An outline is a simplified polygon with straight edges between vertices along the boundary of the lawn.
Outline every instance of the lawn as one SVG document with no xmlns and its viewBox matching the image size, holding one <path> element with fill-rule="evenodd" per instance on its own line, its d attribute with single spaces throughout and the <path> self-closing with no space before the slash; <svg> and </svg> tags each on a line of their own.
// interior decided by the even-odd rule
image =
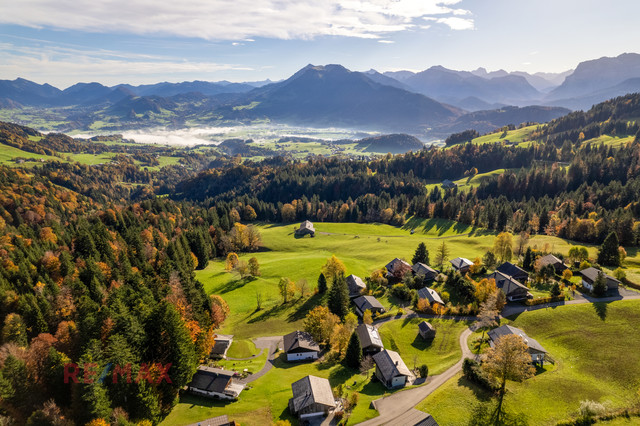
<svg viewBox="0 0 640 426">
<path fill-rule="evenodd" d="M 441 374 L 458 361 L 462 355 L 459 343 L 459 336 L 470 324 L 470 322 L 441 319 L 431 319 L 427 320 L 436 328 L 436 337 L 431 341 L 424 340 L 418 333 L 418 324 L 425 320 L 420 318 L 411 318 L 413 319 L 394 320 L 381 325 L 379 329 L 385 348 L 399 352 L 409 369 L 425 364 L 429 367 L 429 375 Z"/>
<path fill-rule="evenodd" d="M 478 144 L 495 143 L 499 142 L 508 141 L 512 143 L 519 143 L 528 140 L 530 135 L 535 131 L 538 125 L 533 125 L 514 130 L 510 130 L 504 138 L 501 138 L 503 132 L 501 131 L 496 132 L 481 136 L 472 140 L 473 143 Z"/>
<path fill-rule="evenodd" d="M 638 390 L 640 386 L 640 335 L 635 331 L 640 320 L 640 304 L 636 301 L 622 301 L 606 304 L 568 306 L 525 313 L 514 319 L 513 325 L 521 328 L 531 337 L 539 341 L 557 362 L 552 368 L 521 384 L 509 383 L 505 402 L 509 410 L 515 414 L 524 414 L 531 424 L 541 425 L 554 424 L 559 421 L 577 415 L 581 400 L 594 400 L 606 404 L 613 409 L 623 408 L 638 402 Z M 470 410 L 478 403 L 490 401 L 492 396 L 458 376 L 448 382 L 416 407 L 432 414 L 441 425 L 464 425 L 468 423 Z"/>
</svg>

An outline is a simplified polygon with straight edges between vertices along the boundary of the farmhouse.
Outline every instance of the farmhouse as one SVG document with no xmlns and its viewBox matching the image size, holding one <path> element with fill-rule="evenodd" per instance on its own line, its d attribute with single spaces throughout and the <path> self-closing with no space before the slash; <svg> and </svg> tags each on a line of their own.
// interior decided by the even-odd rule
<svg viewBox="0 0 640 426">
<path fill-rule="evenodd" d="M 589 290 L 593 290 L 593 286 L 597 278 L 599 273 L 603 273 L 607 286 L 607 290 L 615 290 L 619 288 L 620 281 L 612 277 L 600 270 L 593 267 L 590 267 L 579 272 L 582 277 L 582 285 Z"/>
<path fill-rule="evenodd" d="M 233 421 L 229 421 L 227 414 L 219 416 L 200 421 L 199 422 L 187 425 L 188 426 L 234 426 L 236 423 Z"/>
<path fill-rule="evenodd" d="M 211 358 L 226 359 L 226 354 L 233 341 L 233 335 L 217 335 L 214 340 L 214 345 L 211 350 L 210 355 Z"/>
<path fill-rule="evenodd" d="M 315 237 L 315 229 L 313 225 L 309 220 L 305 220 L 295 232 L 296 235 L 299 236 L 311 235 L 311 237 Z"/>
<path fill-rule="evenodd" d="M 387 276 L 392 277 L 401 278 L 403 274 L 410 270 L 411 270 L 411 265 L 407 262 L 399 258 L 395 258 L 395 259 L 388 263 L 385 267 L 387 271 Z"/>
<path fill-rule="evenodd" d="M 444 305 L 444 303 L 438 293 L 433 289 L 428 287 L 424 287 L 424 288 L 418 290 L 417 294 L 419 299 L 427 299 L 427 300 L 430 304 L 437 303 Z"/>
<path fill-rule="evenodd" d="M 470 268 L 473 264 L 474 263 L 469 260 L 465 258 L 459 257 L 450 261 L 454 269 L 462 274 L 468 272 Z"/>
<path fill-rule="evenodd" d="M 527 299 L 530 296 L 529 289 L 513 277 L 498 271 L 496 271 L 487 277 L 490 279 L 494 279 L 497 288 L 502 290 L 509 301 L 514 301 Z"/>
<path fill-rule="evenodd" d="M 302 331 L 295 331 L 284 336 L 283 339 L 284 344 L 283 349 L 286 354 L 287 361 L 296 361 L 313 360 L 317 359 L 320 351 L 320 347 L 313 339 L 309 333 Z"/>
<path fill-rule="evenodd" d="M 551 254 L 541 257 L 538 261 L 540 266 L 543 267 L 547 265 L 552 265 L 555 269 L 556 273 L 560 275 L 565 270 L 569 268 L 564 264 L 562 260 Z"/>
<path fill-rule="evenodd" d="M 422 321 L 418 326 L 420 335 L 423 339 L 428 340 L 435 338 L 436 333 L 436 329 L 433 326 L 433 325 L 425 321 Z"/>
<path fill-rule="evenodd" d="M 301 419 L 306 419 L 312 417 L 325 415 L 335 408 L 336 404 L 329 381 L 327 379 L 309 375 L 291 384 L 293 396 L 289 401 L 288 405 L 290 411 L 293 415 L 297 415 Z"/>
<path fill-rule="evenodd" d="M 450 189 L 458 187 L 457 186 L 457 184 L 450 180 L 446 179 L 441 182 L 441 186 L 446 189 Z"/>
<path fill-rule="evenodd" d="M 509 262 L 505 262 L 496 269 L 496 271 L 512 277 L 516 280 L 520 282 L 524 282 L 528 281 L 529 277 L 527 272 L 521 268 L 516 265 Z"/>
<path fill-rule="evenodd" d="M 356 297 L 361 294 L 362 290 L 366 289 L 366 285 L 363 280 L 359 277 L 352 274 L 348 276 L 347 275 L 346 280 L 349 291 L 349 297 Z"/>
<path fill-rule="evenodd" d="M 403 387 L 412 382 L 414 377 L 397 352 L 385 349 L 373 356 L 373 359 L 376 365 L 376 376 L 386 387 L 390 389 L 392 388 Z"/>
<path fill-rule="evenodd" d="M 385 312 L 386 310 L 382 304 L 373 296 L 360 296 L 352 300 L 354 301 L 357 313 L 361 316 L 363 316 L 365 311 L 369 310 L 373 316 L 376 313 L 380 314 Z"/>
<path fill-rule="evenodd" d="M 233 381 L 234 372 L 205 366 L 200 366 L 194 375 L 191 382 L 188 386 L 189 390 L 194 393 L 215 398 L 228 399 L 236 399 L 244 388 L 244 385 Z"/>
<path fill-rule="evenodd" d="M 432 281 L 436 279 L 438 271 L 434 269 L 423 263 L 417 263 L 412 266 L 413 273 L 417 276 L 422 276 L 424 280 L 428 281 Z"/>
<path fill-rule="evenodd" d="M 498 340 L 503 336 L 513 334 L 520 336 L 527 346 L 533 363 L 543 363 L 545 355 L 547 352 L 537 341 L 529 337 L 520 329 L 508 325 L 504 325 L 487 332 L 490 339 L 490 346 L 493 347 Z"/>
<path fill-rule="evenodd" d="M 377 353 L 384 349 L 384 346 L 378 331 L 374 326 L 367 324 L 360 324 L 356 329 L 360 342 L 362 350 L 364 354 L 370 354 Z"/>
</svg>

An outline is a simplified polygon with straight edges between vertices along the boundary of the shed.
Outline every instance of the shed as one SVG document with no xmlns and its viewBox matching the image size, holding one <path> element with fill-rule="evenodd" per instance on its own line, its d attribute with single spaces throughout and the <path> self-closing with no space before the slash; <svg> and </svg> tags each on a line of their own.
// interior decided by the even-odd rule
<svg viewBox="0 0 640 426">
<path fill-rule="evenodd" d="M 311 221 L 307 220 L 305 220 L 295 232 L 296 235 L 299 236 L 311 235 L 311 237 L 315 237 L 315 229 Z"/>
<path fill-rule="evenodd" d="M 425 321 L 422 321 L 418 326 L 420 335 L 423 339 L 428 340 L 435 338 L 436 333 L 436 329 L 433 326 L 433 325 Z"/>
</svg>

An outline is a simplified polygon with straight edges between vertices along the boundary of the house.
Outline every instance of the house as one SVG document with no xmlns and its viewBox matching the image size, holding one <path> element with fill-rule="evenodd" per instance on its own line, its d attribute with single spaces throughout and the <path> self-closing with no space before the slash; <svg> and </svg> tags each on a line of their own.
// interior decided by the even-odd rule
<svg viewBox="0 0 640 426">
<path fill-rule="evenodd" d="M 385 267 L 387 271 L 387 277 L 395 277 L 400 278 L 403 274 L 412 269 L 409 263 L 399 258 L 395 258 L 395 259 L 388 263 Z"/>
<path fill-rule="evenodd" d="M 439 426 L 433 417 L 429 414 L 418 410 L 414 408 L 410 410 L 395 418 L 393 422 L 394 425 L 411 426 Z"/>
<path fill-rule="evenodd" d="M 364 354 L 370 354 L 377 353 L 384 349 L 384 346 L 379 333 L 377 329 L 373 326 L 369 324 L 360 324 L 356 329 L 357 334 L 359 338 L 361 347 Z"/>
<path fill-rule="evenodd" d="M 288 405 L 291 413 L 298 416 L 301 420 L 313 417 L 326 415 L 337 406 L 329 381 L 327 379 L 309 375 L 291 384 L 293 396 L 289 401 Z"/>
<path fill-rule="evenodd" d="M 369 310 L 373 316 L 376 313 L 380 314 L 385 312 L 386 310 L 382 304 L 373 296 L 359 296 L 352 300 L 355 305 L 357 313 L 361 316 L 363 316 L 365 311 Z"/>
<path fill-rule="evenodd" d="M 315 229 L 313 225 L 309 220 L 305 220 L 295 232 L 296 236 L 304 236 L 308 234 L 312 237 L 316 236 L 315 235 Z"/>
<path fill-rule="evenodd" d="M 436 333 L 436 329 L 429 323 L 425 321 L 422 321 L 418 326 L 420 335 L 423 339 L 428 340 L 435 338 Z"/>
<path fill-rule="evenodd" d="M 504 325 L 487 332 L 490 339 L 490 346 L 493 347 L 502 336 L 512 334 L 519 335 L 524 341 L 528 348 L 533 363 L 543 363 L 545 355 L 547 352 L 537 341 L 529 337 L 520 329 L 508 325 Z"/>
<path fill-rule="evenodd" d="M 373 356 L 373 360 L 376 365 L 376 377 L 389 389 L 405 386 L 413 381 L 414 377 L 400 356 L 397 352 L 385 349 Z"/>
<path fill-rule="evenodd" d="M 419 299 L 427 299 L 430 304 L 437 303 L 444 305 L 444 303 L 438 293 L 433 289 L 428 287 L 424 287 L 424 288 L 418 290 L 417 294 Z"/>
<path fill-rule="evenodd" d="M 593 290 L 593 286 L 597 278 L 599 273 L 603 273 L 606 281 L 607 286 L 607 290 L 617 290 L 620 284 L 620 281 L 606 274 L 600 270 L 593 267 L 590 267 L 579 272 L 582 277 L 582 285 L 589 290 Z"/>
<path fill-rule="evenodd" d="M 187 426 L 234 426 L 236 423 L 233 421 L 229 421 L 227 414 L 219 416 L 200 421 Z"/>
<path fill-rule="evenodd" d="M 236 399 L 244 388 L 243 384 L 235 382 L 233 378 L 235 373 L 231 371 L 204 366 L 199 366 L 191 381 L 187 386 L 189 391 L 197 394 L 216 398 L 233 400 Z"/>
<path fill-rule="evenodd" d="M 361 294 L 362 290 L 366 289 L 366 285 L 363 280 L 359 277 L 352 274 L 346 277 L 346 281 L 349 291 L 349 297 L 356 297 Z"/>
<path fill-rule="evenodd" d="M 568 266 L 564 264 L 562 260 L 551 254 L 541 257 L 538 261 L 540 266 L 543 267 L 548 265 L 552 265 L 558 275 L 561 275 L 564 270 L 568 269 Z"/>
<path fill-rule="evenodd" d="M 470 268 L 473 264 L 473 262 L 465 258 L 458 257 L 450 261 L 454 269 L 462 274 L 464 274 L 468 272 Z"/>
<path fill-rule="evenodd" d="M 226 354 L 233 341 L 233 335 L 216 335 L 214 341 L 214 345 L 211 350 L 210 355 L 211 358 L 226 359 Z"/>
<path fill-rule="evenodd" d="M 457 184 L 450 180 L 446 179 L 441 182 L 442 189 L 443 188 L 448 189 L 452 189 L 457 187 Z"/>
<path fill-rule="evenodd" d="M 438 271 L 434 269 L 423 263 L 417 263 L 412 266 L 413 274 L 417 276 L 422 276 L 425 281 L 431 281 L 435 280 L 438 274 Z"/>
<path fill-rule="evenodd" d="M 286 354 L 287 361 L 301 361 L 318 359 L 318 355 L 320 351 L 320 347 L 313 339 L 309 333 L 302 331 L 295 331 L 284 336 L 283 339 L 284 344 L 283 349 Z"/>
<path fill-rule="evenodd" d="M 509 301 L 526 300 L 530 294 L 528 288 L 513 277 L 498 271 L 496 271 L 488 276 L 489 279 L 494 279 L 497 288 L 502 290 Z"/>
<path fill-rule="evenodd" d="M 516 280 L 520 282 L 524 282 L 528 281 L 529 277 L 527 272 L 521 268 L 516 265 L 509 262 L 505 262 L 495 270 L 504 274 L 512 277 Z"/>
</svg>

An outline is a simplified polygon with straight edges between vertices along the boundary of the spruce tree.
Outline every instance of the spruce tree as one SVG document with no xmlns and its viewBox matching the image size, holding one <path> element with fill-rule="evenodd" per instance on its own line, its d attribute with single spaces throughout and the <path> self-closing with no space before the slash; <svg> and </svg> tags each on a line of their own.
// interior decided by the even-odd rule
<svg viewBox="0 0 640 426">
<path fill-rule="evenodd" d="M 523 268 L 527 270 L 532 270 L 534 266 L 535 260 L 535 258 L 532 250 L 531 247 L 528 247 L 525 253 L 523 261 Z"/>
<path fill-rule="evenodd" d="M 318 278 L 317 287 L 318 291 L 320 294 L 324 294 L 327 290 L 327 282 L 324 274 L 322 273 L 321 272 Z"/>
<path fill-rule="evenodd" d="M 429 254 L 425 244 L 421 242 L 418 246 L 412 259 L 412 264 L 421 263 L 428 264 L 429 260 Z"/>
<path fill-rule="evenodd" d="M 618 250 L 619 246 L 619 242 L 617 234 L 615 232 L 611 232 L 605 239 L 599 251 L 597 259 L 598 263 L 602 265 L 615 266 L 620 266 L 620 255 Z"/>
<path fill-rule="evenodd" d="M 349 296 L 348 287 L 344 276 L 340 274 L 334 281 L 329 292 L 328 307 L 330 311 L 342 319 L 344 318 L 349 311 Z"/>
<path fill-rule="evenodd" d="M 607 286 L 606 279 L 603 273 L 599 271 L 596 279 L 593 285 L 593 294 L 597 297 L 602 297 L 606 295 L 607 291 Z"/>
<path fill-rule="evenodd" d="M 358 334 L 354 331 L 349 341 L 346 352 L 344 360 L 345 366 L 355 369 L 359 368 L 362 358 L 362 350 L 361 345 Z"/>
</svg>

